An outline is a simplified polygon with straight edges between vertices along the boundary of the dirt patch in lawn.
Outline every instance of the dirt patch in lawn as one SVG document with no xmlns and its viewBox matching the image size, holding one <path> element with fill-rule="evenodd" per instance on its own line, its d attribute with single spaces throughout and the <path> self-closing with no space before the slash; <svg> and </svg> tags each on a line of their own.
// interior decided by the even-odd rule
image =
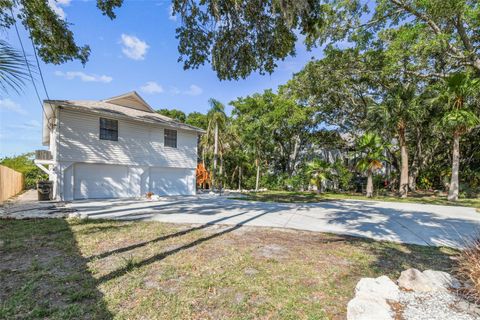
<svg viewBox="0 0 480 320">
<path fill-rule="evenodd" d="M 238 318 L 247 319 L 322 318 L 345 319 L 346 305 L 353 295 L 355 285 L 361 277 L 374 277 L 385 274 L 395 278 L 406 268 L 449 270 L 451 266 L 450 256 L 456 252 L 449 249 L 404 245 L 319 233 L 232 226 L 212 227 L 204 226 L 173 225 L 154 222 L 136 222 L 44 220 L 40 221 L 0 221 L 0 231 L 8 230 L 0 235 L 4 242 L 0 253 L 8 258 L 4 264 L 0 264 L 2 285 L 8 284 L 8 294 L 1 295 L 0 318 L 18 315 L 29 318 L 36 301 L 45 301 L 48 318 L 197 319 Z M 28 283 L 37 289 L 24 289 Z M 35 260 L 36 254 L 41 254 L 42 258 Z M 31 242 L 32 232 L 36 241 Z"/>
</svg>

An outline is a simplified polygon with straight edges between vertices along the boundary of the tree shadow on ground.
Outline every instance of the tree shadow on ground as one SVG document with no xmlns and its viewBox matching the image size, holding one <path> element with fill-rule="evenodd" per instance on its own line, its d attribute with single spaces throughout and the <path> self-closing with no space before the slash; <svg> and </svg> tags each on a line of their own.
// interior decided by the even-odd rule
<svg viewBox="0 0 480 320">
<path fill-rule="evenodd" d="M 78 248 L 74 235 L 67 222 L 62 219 L 46 219 L 42 220 L 0 220 L 0 237 L 1 241 L 0 252 L 0 302 L 0 318 L 7 319 L 36 319 L 40 318 L 59 319 L 111 319 L 112 315 L 107 308 L 101 292 L 97 290 L 95 281 L 87 267 L 87 261 L 82 256 Z"/>
<path fill-rule="evenodd" d="M 234 226 L 226 226 L 205 230 L 210 224 L 185 227 L 170 225 L 158 233 L 159 224 L 155 222 L 125 222 L 101 220 L 79 221 L 74 223 L 59 219 L 37 220 L 0 220 L 0 237 L 3 241 L 0 247 L 0 282 L 2 289 L 0 293 L 0 318 L 43 318 L 110 319 L 114 316 L 108 310 L 98 286 L 108 290 L 105 294 L 116 294 L 126 286 L 145 282 L 133 280 L 153 273 L 158 276 L 162 269 L 172 267 L 180 269 L 194 261 L 200 269 L 209 270 L 229 256 L 248 256 L 253 252 L 255 258 L 251 260 L 232 259 L 235 263 L 229 265 L 224 275 L 215 276 L 207 272 L 204 276 L 208 283 L 220 289 L 224 286 L 240 284 L 244 281 L 255 281 L 255 286 L 248 287 L 252 297 L 267 294 L 239 316 L 261 316 L 260 310 L 276 305 L 282 306 L 281 301 L 268 299 L 286 299 L 282 296 L 268 296 L 269 290 L 277 291 L 285 286 L 285 281 L 295 286 L 294 290 L 302 292 L 292 312 L 298 316 L 320 308 L 325 311 L 329 318 L 344 318 L 348 300 L 353 296 L 355 285 L 361 277 L 375 277 L 385 274 L 395 281 L 401 271 L 411 267 L 421 270 L 430 269 L 450 271 L 453 261 L 448 257 L 456 252 L 447 248 L 397 244 L 347 236 L 301 231 L 284 231 L 268 228 L 251 228 L 244 225 L 272 212 L 265 210 L 254 215 L 244 212 L 234 213 L 228 218 L 242 218 Z M 83 248 L 85 239 L 91 237 L 92 232 L 105 232 L 102 239 L 119 237 L 117 243 L 123 243 L 127 235 L 132 244 L 104 252 L 93 251 L 95 255 L 87 259 L 83 258 L 78 248 L 75 235 Z M 110 255 L 125 254 L 133 257 L 135 262 L 127 266 L 122 265 L 97 279 L 93 277 L 87 267 L 87 261 L 93 259 L 98 266 L 111 264 Z M 213 314 L 236 314 L 235 305 L 226 311 L 221 306 L 230 306 L 227 295 L 209 295 L 199 302 Z M 301 271 L 315 272 L 303 274 L 307 279 L 326 279 L 316 287 L 314 282 L 303 285 L 293 281 L 296 277 L 288 273 L 292 267 Z M 256 256 L 256 252 L 273 245 L 286 248 L 283 258 Z M 241 280 L 235 277 L 244 274 L 242 270 L 248 267 L 268 270 L 269 276 L 258 282 L 250 275 L 244 275 Z M 125 306 L 111 302 L 111 309 L 132 317 L 140 315 L 142 309 L 124 310 Z M 206 290 L 199 281 L 200 287 L 179 288 L 171 297 L 182 294 L 188 299 L 201 299 L 188 296 L 190 290 Z M 322 303 L 317 305 L 309 300 L 301 300 L 318 291 L 322 293 Z M 145 229 L 140 243 L 134 230 Z M 282 313 L 280 306 L 278 310 L 271 310 L 271 315 L 281 317 Z M 118 286 L 102 285 L 112 280 L 119 280 Z M 167 306 L 158 306 L 157 312 L 170 312 Z M 174 258 L 160 264 L 152 265 L 168 257 Z M 145 291 L 145 300 L 155 291 Z M 147 301 L 133 295 L 135 302 Z M 162 242 L 168 240 L 170 245 L 164 246 Z M 139 274 L 134 271 L 143 268 Z M 236 290 L 246 290 L 237 286 Z"/>
<path fill-rule="evenodd" d="M 95 209 L 91 210 L 88 203 L 73 203 L 72 206 L 92 218 L 124 220 L 154 220 L 158 217 L 163 221 L 186 223 L 192 222 L 213 224 L 214 223 L 235 225 L 240 219 L 228 219 L 229 215 L 245 212 L 249 216 L 260 212 L 269 211 L 269 215 L 262 215 L 262 218 L 249 221 L 249 225 L 280 227 L 323 232 L 332 232 L 349 235 L 369 237 L 378 240 L 383 240 L 430 245 L 460 247 L 464 245 L 464 236 L 471 234 L 480 228 L 480 220 L 475 213 L 463 213 L 456 215 L 453 211 L 447 214 L 445 210 L 456 210 L 446 207 L 434 211 L 431 207 L 392 207 L 392 204 L 351 200 L 299 204 L 250 202 L 220 198 L 173 197 L 167 200 L 156 202 L 147 202 L 143 201 L 129 202 L 122 207 L 117 201 L 112 209 L 108 207 L 109 200 L 95 204 Z"/>
<path fill-rule="evenodd" d="M 256 284 L 249 292 L 253 296 L 261 296 L 265 304 L 253 307 L 248 315 L 254 317 L 257 308 L 267 308 L 274 303 L 269 295 L 270 290 L 281 292 L 284 285 L 282 281 L 298 286 L 296 275 L 288 273 L 293 268 L 305 272 L 306 288 L 295 287 L 291 290 L 303 292 L 305 298 L 313 294 L 320 294 L 323 300 L 319 307 L 324 309 L 329 318 L 336 319 L 344 318 L 348 301 L 353 297 L 356 283 L 363 277 L 376 277 L 387 274 L 394 282 L 403 270 L 414 267 L 420 270 L 433 269 L 451 272 L 453 260 L 449 257 L 457 252 L 449 248 L 399 244 L 343 235 L 337 235 L 303 231 L 285 231 L 269 228 L 248 227 L 244 225 L 270 212 L 266 211 L 253 216 L 246 217 L 239 223 L 232 226 L 223 226 L 206 230 L 207 225 L 194 226 L 184 230 L 177 226 L 170 225 L 175 231 L 154 236 L 143 237 L 141 242 L 97 254 L 93 258 L 98 266 L 108 266 L 124 257 L 129 257 L 133 263 L 126 264 L 118 264 L 116 268 L 98 278 L 98 284 L 102 285 L 111 281 L 119 288 L 135 279 L 162 274 L 171 268 L 180 270 L 170 282 L 181 281 L 194 284 L 194 287 L 176 289 L 175 295 L 186 295 L 189 291 L 204 290 L 195 286 L 205 279 L 212 286 L 220 290 L 225 286 L 229 286 L 229 290 L 237 291 L 245 290 L 241 284 L 253 276 L 247 275 L 239 280 L 238 275 L 243 273 L 242 269 L 263 270 L 271 275 Z M 205 308 L 216 314 L 221 314 L 220 306 L 227 302 L 221 296 L 209 295 Z M 205 276 L 196 275 L 195 282 L 189 282 L 190 272 L 181 272 L 183 265 L 191 265 L 192 260 L 199 269 L 205 270 Z M 310 310 L 315 302 L 310 300 L 299 300 L 293 304 L 299 306 L 298 314 L 305 314 L 303 310 Z M 132 236 L 140 228 L 156 229 L 157 222 L 136 222 L 140 227 L 132 228 Z M 208 272 L 218 266 L 219 261 L 230 261 L 224 271 L 215 276 Z M 253 255 L 253 260 L 238 259 L 239 254 L 243 257 Z M 281 314 L 281 308 L 271 313 L 274 317 Z M 165 246 L 160 243 L 169 239 L 174 241 Z M 114 259 L 110 261 L 110 256 L 118 253 L 123 254 Z M 315 289 L 315 284 L 319 278 L 324 280 Z M 87 223 L 95 225 L 102 222 L 94 220 Z M 119 240 L 124 241 L 126 236 L 122 235 Z M 160 288 L 163 280 L 157 280 Z M 261 253 L 266 247 L 267 255 Z M 110 223 L 124 224 L 118 221 Z M 283 249 L 275 252 L 275 248 Z M 110 239 L 113 234 L 105 237 Z"/>
</svg>

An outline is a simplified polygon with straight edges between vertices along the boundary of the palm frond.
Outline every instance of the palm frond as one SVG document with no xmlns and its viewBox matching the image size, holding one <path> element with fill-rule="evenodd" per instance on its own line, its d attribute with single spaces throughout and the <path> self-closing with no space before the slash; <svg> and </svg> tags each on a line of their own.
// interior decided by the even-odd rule
<svg viewBox="0 0 480 320">
<path fill-rule="evenodd" d="M 12 47 L 4 40 L 0 40 L 0 91 L 6 94 L 11 90 L 15 91 L 16 93 L 20 93 L 29 75 L 27 63 L 22 53 Z"/>
</svg>

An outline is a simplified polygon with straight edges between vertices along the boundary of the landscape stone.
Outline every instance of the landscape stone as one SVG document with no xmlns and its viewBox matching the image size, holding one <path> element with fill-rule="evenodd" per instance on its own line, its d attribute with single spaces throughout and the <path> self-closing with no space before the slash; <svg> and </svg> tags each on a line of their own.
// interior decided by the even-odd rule
<svg viewBox="0 0 480 320">
<path fill-rule="evenodd" d="M 461 285 L 459 281 L 455 278 L 449 274 L 445 272 L 432 270 L 425 270 L 423 273 L 416 269 L 412 268 L 402 272 L 398 280 L 398 285 L 402 288 L 407 290 L 411 290 L 417 292 L 426 292 L 444 290 L 448 290 L 449 288 L 458 289 Z"/>
<path fill-rule="evenodd" d="M 447 290 L 450 288 L 455 289 L 459 289 L 461 286 L 460 282 L 454 277 L 448 273 L 447 272 L 432 270 L 425 270 L 424 272 L 423 270 L 423 275 L 427 277 L 431 283 L 431 285 L 434 289 L 443 290 Z"/>
<path fill-rule="evenodd" d="M 410 290 L 418 292 L 426 292 L 434 290 L 430 282 L 429 278 L 420 271 L 414 268 L 410 268 L 402 272 L 397 282 L 399 287 L 406 290 Z"/>
<path fill-rule="evenodd" d="M 385 299 L 394 301 L 398 301 L 399 297 L 399 289 L 397 285 L 390 279 L 386 275 L 376 278 L 362 278 L 357 284 L 355 289 L 356 297 L 362 297 L 360 296 L 369 297 L 379 297 Z"/>
<path fill-rule="evenodd" d="M 398 301 L 399 297 L 399 288 L 395 283 L 386 276 L 382 276 L 377 278 L 362 278 L 357 284 L 355 291 L 355 298 L 350 301 L 347 306 L 347 320 L 385 320 L 394 319 L 393 311 L 387 301 Z"/>
<path fill-rule="evenodd" d="M 369 297 L 361 295 L 363 296 L 357 296 L 348 303 L 347 308 L 347 320 L 393 320 L 394 316 L 390 306 L 386 301 L 386 300 L 376 296 Z"/>
</svg>

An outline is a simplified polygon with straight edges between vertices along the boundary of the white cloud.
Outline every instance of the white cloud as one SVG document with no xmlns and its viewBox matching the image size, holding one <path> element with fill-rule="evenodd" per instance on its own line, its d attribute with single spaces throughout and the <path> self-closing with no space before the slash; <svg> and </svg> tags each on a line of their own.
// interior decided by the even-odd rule
<svg viewBox="0 0 480 320">
<path fill-rule="evenodd" d="M 195 96 L 199 95 L 203 93 L 203 89 L 198 86 L 194 84 L 190 85 L 189 89 L 183 92 L 184 94 L 188 95 Z"/>
<path fill-rule="evenodd" d="M 64 20 L 66 18 L 66 14 L 62 7 L 67 6 L 69 6 L 71 2 L 71 0 L 48 0 L 48 4 L 53 11 Z"/>
<path fill-rule="evenodd" d="M 26 115 L 27 113 L 21 106 L 12 100 L 8 98 L 4 99 L 0 99 L 0 110 L 5 110 L 14 112 L 22 115 Z"/>
<path fill-rule="evenodd" d="M 164 91 L 163 87 L 154 81 L 148 81 L 145 85 L 140 88 L 142 92 L 144 92 L 150 94 L 160 93 L 164 92 Z"/>
<path fill-rule="evenodd" d="M 65 72 L 59 71 L 55 71 L 55 75 L 58 76 L 63 77 L 68 80 L 71 80 L 77 78 L 84 82 L 96 82 L 109 83 L 114 79 L 110 76 L 102 75 L 91 74 L 87 74 L 83 72 L 79 71 L 71 71 Z"/>
<path fill-rule="evenodd" d="M 123 34 L 121 36 L 121 42 L 123 46 L 122 51 L 127 57 L 136 60 L 144 60 L 149 46 L 147 43 L 134 36 Z"/>
<path fill-rule="evenodd" d="M 199 95 L 203 93 L 203 89 L 200 87 L 194 84 L 193 84 L 189 86 L 188 90 L 180 90 L 178 87 L 172 86 L 169 87 L 169 93 L 173 95 L 181 95 L 179 94 L 186 95 L 195 96 Z"/>
<path fill-rule="evenodd" d="M 169 20 L 173 21 L 177 21 L 177 16 L 173 14 L 173 4 L 171 4 L 168 8 L 168 16 Z"/>
<path fill-rule="evenodd" d="M 171 94 L 176 95 L 181 93 L 181 90 L 174 86 L 170 86 L 169 90 Z"/>
</svg>

